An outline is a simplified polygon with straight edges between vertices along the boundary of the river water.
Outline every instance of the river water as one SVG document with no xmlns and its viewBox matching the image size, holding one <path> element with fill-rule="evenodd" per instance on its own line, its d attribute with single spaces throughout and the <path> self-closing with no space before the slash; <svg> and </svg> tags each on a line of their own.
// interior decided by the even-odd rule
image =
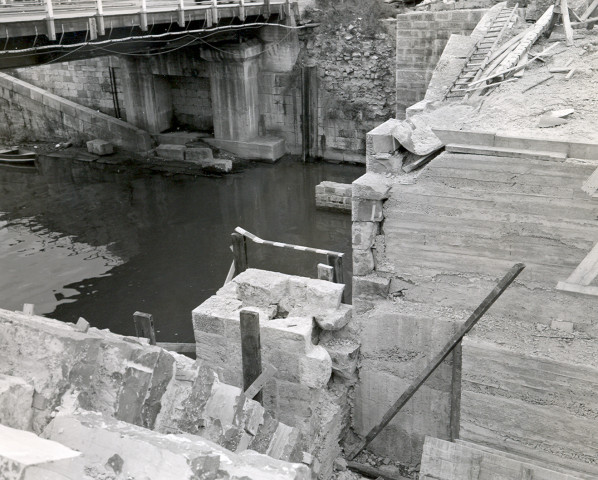
<svg viewBox="0 0 598 480">
<path fill-rule="evenodd" d="M 20 310 L 24 303 L 34 303 L 36 313 L 73 323 L 82 316 L 94 326 L 123 334 L 134 334 L 132 315 L 137 310 L 154 315 L 158 341 L 193 342 L 191 311 L 221 287 L 231 264 L 230 235 L 237 225 L 265 239 L 345 252 L 345 268 L 350 269 L 350 215 L 316 210 L 314 197 L 315 185 L 324 180 L 348 183 L 364 173 L 364 167 L 284 160 L 275 164 L 251 163 L 235 173 L 217 177 L 162 174 L 139 169 L 93 164 L 66 159 L 39 157 L 35 170 L 0 166 L 0 308 Z M 248 244 L 249 266 L 315 277 L 317 263 L 327 260 L 321 256 Z"/>
</svg>

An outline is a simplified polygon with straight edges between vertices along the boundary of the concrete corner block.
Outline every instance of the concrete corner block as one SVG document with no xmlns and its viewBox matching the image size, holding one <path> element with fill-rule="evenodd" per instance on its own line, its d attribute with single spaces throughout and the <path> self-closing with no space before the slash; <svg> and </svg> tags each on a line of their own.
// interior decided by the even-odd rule
<svg viewBox="0 0 598 480">
<path fill-rule="evenodd" d="M 306 289 L 307 303 L 304 307 L 313 311 L 320 309 L 336 309 L 340 306 L 344 289 L 344 284 L 333 283 L 323 280 L 311 279 L 307 279 L 306 284 Z"/>
<path fill-rule="evenodd" d="M 288 317 L 284 319 L 275 319 L 264 323 L 261 327 L 261 341 L 264 347 L 270 349 L 277 349 L 295 354 L 305 354 L 311 351 L 314 347 L 311 340 L 313 328 L 313 319 L 310 317 Z"/>
<path fill-rule="evenodd" d="M 9 427 L 21 430 L 32 430 L 33 409 L 32 411 L 34 388 L 21 378 L 0 374 L 0 424 Z"/>
<path fill-rule="evenodd" d="M 374 275 L 367 276 L 353 276 L 353 294 L 355 297 L 362 296 L 378 296 L 384 298 L 389 294 L 391 280 L 387 278 L 381 277 Z"/>
<path fill-rule="evenodd" d="M 372 153 L 390 153 L 395 151 L 400 146 L 396 140 L 392 135 L 392 132 L 397 123 L 401 122 L 396 119 L 390 119 L 367 133 L 368 143 L 371 145 Z"/>
<path fill-rule="evenodd" d="M 352 202 L 352 221 L 365 222 L 381 222 L 383 219 L 383 202 L 380 200 L 372 200 L 353 197 Z"/>
<path fill-rule="evenodd" d="M 374 255 L 371 250 L 353 250 L 353 275 L 360 276 L 367 275 L 373 271 L 375 267 Z"/>
<path fill-rule="evenodd" d="M 232 280 L 237 286 L 238 297 L 245 306 L 266 307 L 270 305 L 279 303 L 283 299 L 286 294 L 289 280 L 288 276 L 280 273 L 256 269 L 248 269 L 236 277 Z"/>
<path fill-rule="evenodd" d="M 206 147 L 187 147 L 185 153 L 185 157 L 187 161 L 200 164 L 204 162 L 211 161 L 213 160 L 213 154 L 211 149 Z"/>
<path fill-rule="evenodd" d="M 237 299 L 228 296 L 214 295 L 208 299 L 192 311 L 192 318 L 194 330 L 219 335 L 225 335 L 225 318 L 238 318 L 238 312 L 242 306 L 242 302 Z"/>
<path fill-rule="evenodd" d="M 185 156 L 186 148 L 184 145 L 180 145 L 160 144 L 156 149 L 156 154 L 163 159 L 172 160 L 185 161 Z"/>
<path fill-rule="evenodd" d="M 102 156 L 107 155 L 114 153 L 114 146 L 109 142 L 99 139 L 95 139 L 87 142 L 86 144 L 88 152 L 94 154 Z"/>
<path fill-rule="evenodd" d="M 196 355 L 198 360 L 203 360 L 209 365 L 215 368 L 221 368 L 228 365 L 229 357 L 228 340 L 222 335 L 214 334 L 195 329 L 194 334 L 196 345 Z"/>
<path fill-rule="evenodd" d="M 311 388 L 324 388 L 329 381 L 332 374 L 332 361 L 330 356 L 326 349 L 320 346 L 315 346 L 308 354 L 300 358 L 301 372 L 300 383 Z"/>
<path fill-rule="evenodd" d="M 352 223 L 352 245 L 353 249 L 362 250 L 366 250 L 372 248 L 380 229 L 380 222 L 362 222 L 356 221 Z"/>
<path fill-rule="evenodd" d="M 352 317 L 352 305 L 341 304 L 339 308 L 334 310 L 319 310 L 314 317 L 317 324 L 324 330 L 332 330 L 330 331 L 340 330 L 348 324 Z"/>
<path fill-rule="evenodd" d="M 352 185 L 352 196 L 359 198 L 373 200 L 382 200 L 387 199 L 390 195 L 390 191 L 393 183 L 385 176 L 380 174 L 368 172 L 354 181 Z"/>
</svg>

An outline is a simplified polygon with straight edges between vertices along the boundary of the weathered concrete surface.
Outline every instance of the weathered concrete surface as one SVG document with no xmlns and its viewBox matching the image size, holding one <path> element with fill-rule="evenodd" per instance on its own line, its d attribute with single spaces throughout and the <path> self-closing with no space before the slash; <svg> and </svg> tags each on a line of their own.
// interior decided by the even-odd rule
<svg viewBox="0 0 598 480">
<path fill-rule="evenodd" d="M 94 154 L 103 156 L 104 155 L 109 155 L 114 153 L 114 148 L 113 144 L 104 140 L 99 139 L 95 139 L 87 142 L 86 144 L 88 152 Z"/>
<path fill-rule="evenodd" d="M 594 314 L 598 299 L 592 296 L 557 291 L 557 282 L 566 279 L 594 246 L 598 224 L 593 200 L 580 188 L 596 167 L 573 161 L 560 162 L 444 153 L 406 184 L 397 178 L 383 207 L 383 235 L 377 235 L 373 248 L 376 269 L 364 277 L 354 277 L 354 320 L 361 333 L 361 366 L 356 398 L 355 426 L 358 433 L 365 435 L 441 347 L 456 327 L 464 321 L 515 262 L 524 262 L 527 267 L 470 334 L 500 345 L 522 356 L 531 355 L 570 365 L 598 366 L 593 351 L 598 333 L 598 324 Z M 495 384 L 493 373 L 482 381 L 484 394 L 464 392 L 464 417 L 476 439 L 485 442 L 505 431 L 517 436 L 516 445 L 538 445 L 563 458 L 574 455 L 558 447 L 556 436 L 570 437 L 573 446 L 596 436 L 590 421 L 580 428 L 546 420 L 544 407 L 525 408 L 512 398 L 496 397 L 495 388 L 506 388 L 502 381 Z M 415 465 L 419 462 L 424 434 L 446 439 L 450 437 L 452 366 L 449 358 L 372 444 L 372 450 Z M 576 404 L 576 394 L 567 385 L 550 381 L 551 394 Z M 516 386 L 526 398 L 537 399 L 538 393 L 532 384 Z M 581 446 L 576 449 L 576 459 L 592 466 L 589 454 Z M 572 333 L 550 328 L 554 321 L 572 323 Z M 542 382 L 549 382 L 550 373 L 541 373 Z M 546 407 L 554 416 L 559 410 Z M 530 421 L 518 419 L 527 414 Z M 469 375 L 464 364 L 463 376 Z"/>
<path fill-rule="evenodd" d="M 281 479 L 306 480 L 310 478 L 309 469 L 303 465 L 286 463 L 254 452 L 235 454 L 222 447 L 200 437 L 192 435 L 165 435 L 107 417 L 95 412 L 77 412 L 70 415 L 59 415 L 49 424 L 44 433 L 47 438 L 77 449 L 82 452 L 81 462 L 99 479 L 102 474 L 120 478 L 146 478 L 150 480 L 187 479 L 191 480 L 199 478 L 211 479 L 224 478 L 243 480 L 276 480 Z"/>
<path fill-rule="evenodd" d="M 81 480 L 84 474 L 82 466 L 77 460 L 81 453 L 56 442 L 40 438 L 32 433 L 0 425 L 0 477 L 4 480 Z"/>
<path fill-rule="evenodd" d="M 21 430 L 31 430 L 32 426 L 32 407 L 34 390 L 32 386 L 20 378 L 2 374 L 0 374 L 0 424 L 9 427 Z"/>
</svg>

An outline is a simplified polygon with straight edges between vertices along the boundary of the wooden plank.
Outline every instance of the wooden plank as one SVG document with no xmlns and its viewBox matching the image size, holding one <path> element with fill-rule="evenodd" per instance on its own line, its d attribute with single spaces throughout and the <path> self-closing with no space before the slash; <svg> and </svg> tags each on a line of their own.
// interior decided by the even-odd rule
<svg viewBox="0 0 598 480">
<path fill-rule="evenodd" d="M 241 346 L 242 354 L 243 384 L 243 390 L 246 391 L 258 378 L 262 372 L 261 349 L 260 337 L 259 314 L 254 311 L 243 309 L 240 313 Z M 255 395 L 255 400 L 261 404 L 263 403 L 261 391 Z"/>
<path fill-rule="evenodd" d="M 390 474 L 379 469 L 371 466 L 352 461 L 347 461 L 347 468 L 354 471 L 367 476 L 367 477 L 372 478 L 388 480 L 406 480 L 404 477 Z"/>
<path fill-rule="evenodd" d="M 271 364 L 267 364 L 265 369 L 253 383 L 244 391 L 244 396 L 249 399 L 253 399 L 261 390 L 270 379 L 277 373 L 277 369 L 272 366 Z"/>
<path fill-rule="evenodd" d="M 570 284 L 575 284 L 587 286 L 595 279 L 598 274 L 598 242 L 568 278 L 566 282 Z"/>
<path fill-rule="evenodd" d="M 343 257 L 338 255 L 334 255 L 328 254 L 327 257 L 327 264 L 333 268 L 333 283 L 344 284 Z M 347 298 L 347 289 L 345 285 L 342 295 L 342 301 L 345 302 Z"/>
<path fill-rule="evenodd" d="M 569 10 L 567 0 L 561 0 L 561 8 L 563 24 L 566 40 L 566 46 L 574 46 L 573 36 L 573 32 L 569 16 Z"/>
<path fill-rule="evenodd" d="M 234 262 L 235 270 L 234 276 L 236 276 L 248 269 L 247 250 L 246 240 L 244 236 L 236 232 L 231 233 L 232 241 L 232 246 L 234 258 Z"/>
<path fill-rule="evenodd" d="M 576 72 L 576 68 L 574 68 L 569 71 L 569 72 L 565 77 L 566 81 L 567 80 L 571 79 L 575 72 Z"/>
<path fill-rule="evenodd" d="M 396 415 L 412 397 L 429 377 L 452 351 L 502 294 L 517 277 L 525 267 L 521 262 L 512 266 L 511 268 L 482 302 L 440 351 L 397 400 L 386 413 L 381 420 L 368 434 L 351 452 L 347 457 L 351 460 L 376 438 L 383 429 Z"/>
<path fill-rule="evenodd" d="M 450 432 L 450 438 L 454 440 L 459 438 L 460 422 L 460 407 L 461 399 L 462 377 L 462 342 L 459 342 L 453 352 L 452 364 L 451 393 Z"/>
<path fill-rule="evenodd" d="M 196 343 L 179 343 L 161 342 L 157 342 L 156 345 L 166 350 L 167 350 L 179 353 L 196 353 Z"/>
<path fill-rule="evenodd" d="M 592 3 L 585 12 L 581 15 L 580 20 L 584 21 L 591 17 L 592 13 L 598 8 L 598 0 L 594 0 Z"/>
<path fill-rule="evenodd" d="M 545 77 L 522 90 L 522 93 L 524 93 L 540 85 L 545 82 L 554 77 L 554 75 L 549 75 Z"/>
<path fill-rule="evenodd" d="M 138 311 L 134 313 L 133 318 L 137 337 L 141 337 L 148 338 L 150 345 L 156 345 L 156 341 L 155 334 L 153 318 L 151 314 L 140 312 Z"/>
</svg>

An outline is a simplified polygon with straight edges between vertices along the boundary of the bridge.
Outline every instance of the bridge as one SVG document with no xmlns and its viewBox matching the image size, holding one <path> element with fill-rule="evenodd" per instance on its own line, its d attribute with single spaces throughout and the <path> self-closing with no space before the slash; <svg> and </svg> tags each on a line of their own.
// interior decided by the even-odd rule
<svg viewBox="0 0 598 480">
<path fill-rule="evenodd" d="M 135 49 L 139 51 L 140 41 L 144 41 L 142 46 L 156 51 L 168 44 L 171 48 L 178 37 L 206 34 L 213 36 L 215 32 L 255 27 L 269 23 L 279 23 L 298 9 L 296 1 L 285 0 L 112 0 L 0 0 L 0 68 L 11 68 L 50 62 L 62 58 L 63 54 L 69 51 L 69 60 L 101 55 L 101 49 L 93 49 L 94 45 L 115 45 L 111 53 L 126 52 L 136 42 Z M 71 54 L 74 49 L 80 50 L 75 55 Z"/>
</svg>

